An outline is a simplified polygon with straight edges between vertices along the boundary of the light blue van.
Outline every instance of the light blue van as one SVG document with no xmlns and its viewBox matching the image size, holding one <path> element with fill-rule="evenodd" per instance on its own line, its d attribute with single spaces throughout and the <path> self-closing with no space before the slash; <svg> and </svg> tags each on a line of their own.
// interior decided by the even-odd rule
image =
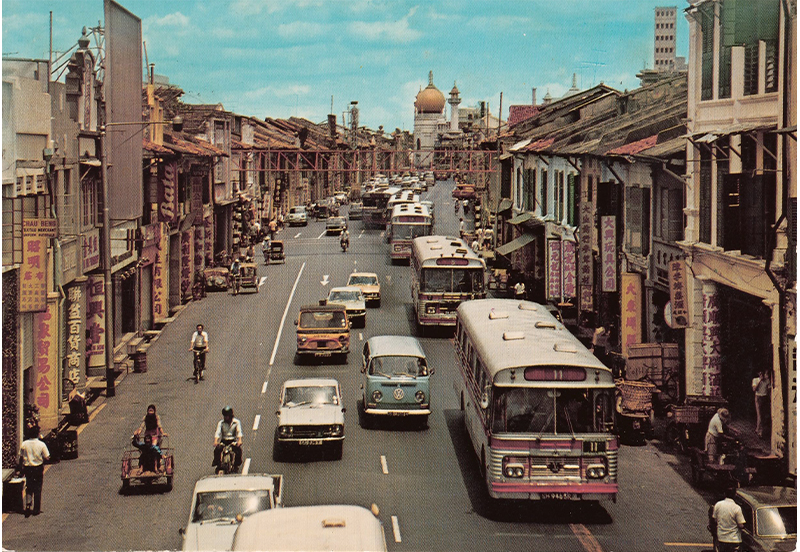
<svg viewBox="0 0 800 552">
<path fill-rule="evenodd" d="M 426 427 L 430 409 L 430 377 L 434 372 L 433 368 L 428 366 L 426 355 L 419 341 L 411 336 L 373 336 L 364 345 L 362 371 L 365 375 L 363 386 L 363 422 L 368 428 L 379 416 L 394 417 L 415 417 L 422 427 Z"/>
</svg>

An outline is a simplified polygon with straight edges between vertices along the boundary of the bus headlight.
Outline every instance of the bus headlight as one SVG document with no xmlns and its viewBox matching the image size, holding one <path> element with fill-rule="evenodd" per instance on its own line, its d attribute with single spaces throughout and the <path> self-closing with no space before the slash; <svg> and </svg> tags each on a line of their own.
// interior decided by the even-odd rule
<svg viewBox="0 0 800 552">
<path fill-rule="evenodd" d="M 588 466 L 586 470 L 586 474 L 587 478 L 594 479 L 600 479 L 606 477 L 606 467 L 601 464 L 593 464 Z"/>
<path fill-rule="evenodd" d="M 524 465 L 517 463 L 507 463 L 504 467 L 504 475 L 509 478 L 519 478 L 523 477 L 524 473 Z"/>
<path fill-rule="evenodd" d="M 435 314 L 436 312 L 436 306 L 431 304 L 427 305 L 426 306 L 426 313 L 429 314 Z"/>
<path fill-rule="evenodd" d="M 382 393 L 380 390 L 376 390 L 374 391 L 373 391 L 371 396 L 373 401 L 376 402 L 380 402 L 382 399 Z"/>
<path fill-rule="evenodd" d="M 419 403 L 420 403 L 424 402 L 425 398 L 425 394 L 422 390 L 418 390 L 415 394 L 415 400 Z"/>
</svg>

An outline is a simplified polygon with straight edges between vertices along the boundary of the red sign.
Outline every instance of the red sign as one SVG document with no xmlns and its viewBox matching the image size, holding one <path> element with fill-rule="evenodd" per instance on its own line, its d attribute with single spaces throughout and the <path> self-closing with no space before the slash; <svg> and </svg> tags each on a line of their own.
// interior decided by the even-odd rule
<svg viewBox="0 0 800 552">
<path fill-rule="evenodd" d="M 641 329 L 642 323 L 641 313 L 642 293 L 641 278 L 638 273 L 622 273 L 621 322 L 621 330 L 620 328 L 622 352 L 624 356 L 628 357 L 628 349 L 630 345 L 641 343 L 642 339 L 642 333 Z"/>
<path fill-rule="evenodd" d="M 583 311 L 592 311 L 594 307 L 593 300 L 593 277 L 594 268 L 592 252 L 592 246 L 594 219 L 594 215 L 591 202 L 583 201 L 580 207 L 579 251 L 578 276 L 580 291 L 580 309 Z"/>
<path fill-rule="evenodd" d="M 524 374 L 525 381 L 583 381 L 587 378 L 585 368 L 565 366 L 563 367 L 530 367 L 525 369 Z"/>
<path fill-rule="evenodd" d="M 617 291 L 617 278 L 616 231 L 616 216 L 603 216 L 601 219 L 601 259 L 602 281 L 602 292 L 613 292 Z"/>
<path fill-rule="evenodd" d="M 35 352 L 35 361 L 34 402 L 39 408 L 41 428 L 45 430 L 53 428 L 57 425 L 59 402 L 57 397 L 59 381 L 59 372 L 57 368 L 58 349 L 57 314 L 57 306 L 55 301 L 48 303 L 44 312 L 38 313 L 34 316 Z"/>
<path fill-rule="evenodd" d="M 720 382 L 722 362 L 721 347 L 720 341 L 721 337 L 719 297 L 713 286 L 703 286 L 703 307 L 702 358 L 702 396 L 721 397 L 721 386 Z"/>
<path fill-rule="evenodd" d="M 167 265 L 168 261 L 167 256 L 169 248 L 169 237 L 167 233 L 165 224 L 158 225 L 156 248 L 156 257 L 153 267 L 153 312 L 155 320 L 159 321 L 167 318 L 169 314 L 168 295 Z"/>
<path fill-rule="evenodd" d="M 672 314 L 670 327 L 675 329 L 688 327 L 688 303 L 686 295 L 687 291 L 686 274 L 686 267 L 683 259 L 670 262 L 669 267 L 670 301 L 672 309 Z"/>
<path fill-rule="evenodd" d="M 577 275 L 575 242 L 569 241 L 562 241 L 562 291 L 565 299 L 571 299 L 576 297 L 576 283 Z"/>
<path fill-rule="evenodd" d="M 181 259 L 180 279 L 181 285 L 181 296 L 184 300 L 190 297 L 192 292 L 193 264 L 193 231 L 189 230 L 181 233 L 180 237 Z"/>
<path fill-rule="evenodd" d="M 561 257 L 562 251 L 560 239 L 547 239 L 547 299 L 561 301 L 561 297 L 562 291 L 561 287 L 562 280 L 561 265 L 562 261 Z"/>
<path fill-rule="evenodd" d="M 81 236 L 82 241 L 81 245 L 82 263 L 83 272 L 85 273 L 99 267 L 100 263 L 99 229 L 92 229 Z"/>
</svg>

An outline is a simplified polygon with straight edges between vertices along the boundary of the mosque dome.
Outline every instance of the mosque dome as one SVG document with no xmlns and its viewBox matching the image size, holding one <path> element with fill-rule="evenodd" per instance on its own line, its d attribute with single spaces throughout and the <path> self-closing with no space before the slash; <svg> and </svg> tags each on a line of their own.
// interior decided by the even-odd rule
<svg viewBox="0 0 800 552">
<path fill-rule="evenodd" d="M 429 83 L 427 87 L 419 92 L 415 101 L 415 105 L 417 112 L 424 113 L 441 113 L 446 103 L 445 98 L 441 91 L 434 86 L 433 81 L 432 70 L 429 74 Z"/>
</svg>

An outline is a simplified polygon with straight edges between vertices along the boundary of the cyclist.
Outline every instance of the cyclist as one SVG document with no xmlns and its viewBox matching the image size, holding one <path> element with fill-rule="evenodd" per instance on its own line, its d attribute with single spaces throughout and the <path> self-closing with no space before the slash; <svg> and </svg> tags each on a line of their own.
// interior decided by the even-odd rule
<svg viewBox="0 0 800 552">
<path fill-rule="evenodd" d="M 239 286 L 240 270 L 240 261 L 237 256 L 233 261 L 230 268 L 230 274 L 233 288 L 233 292 L 235 295 L 238 291 Z"/>
<path fill-rule="evenodd" d="M 222 410 L 223 419 L 218 422 L 215 433 L 214 444 L 214 458 L 212 466 L 218 467 L 220 463 L 221 455 L 225 445 L 231 444 L 234 451 L 234 470 L 241 464 L 243 434 L 240 421 L 234 417 L 232 407 L 226 405 Z"/>
<path fill-rule="evenodd" d="M 209 337 L 202 324 L 197 324 L 196 329 L 191 338 L 190 345 L 190 351 L 193 351 L 196 356 L 197 354 L 197 363 L 200 365 L 195 368 L 199 371 L 199 379 L 196 375 L 195 381 L 204 379 L 204 374 L 206 355 L 209 349 Z"/>
</svg>

